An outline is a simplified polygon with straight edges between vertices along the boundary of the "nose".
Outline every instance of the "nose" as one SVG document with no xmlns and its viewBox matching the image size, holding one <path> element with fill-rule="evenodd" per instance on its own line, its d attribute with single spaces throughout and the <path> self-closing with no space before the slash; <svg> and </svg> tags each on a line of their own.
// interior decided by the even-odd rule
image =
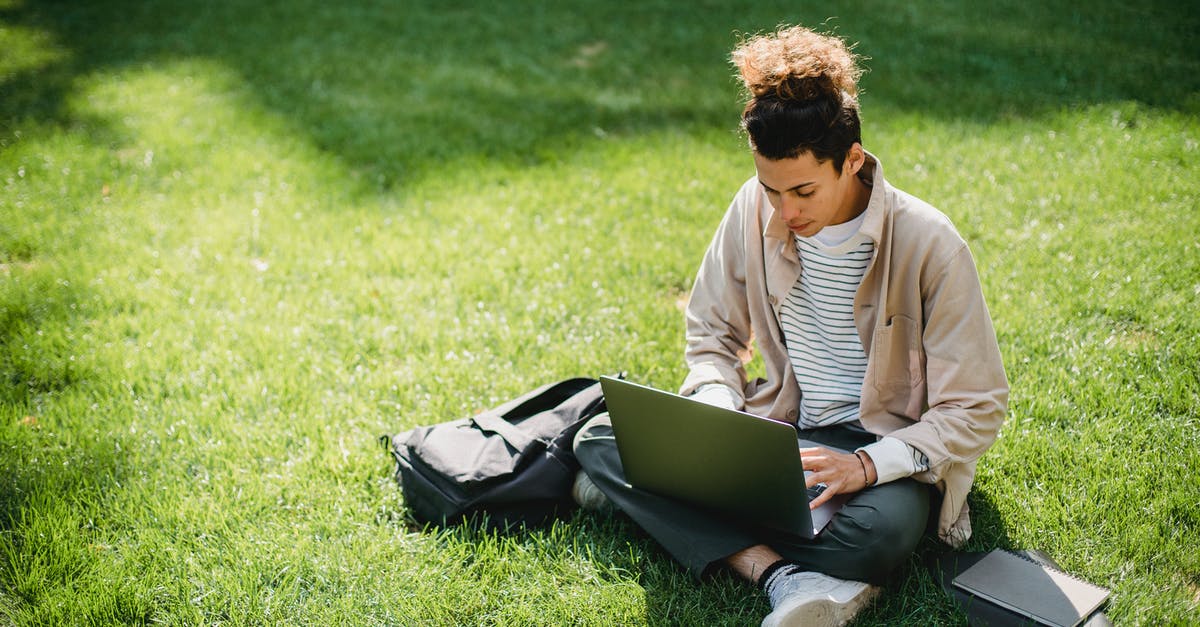
<svg viewBox="0 0 1200 627">
<path fill-rule="evenodd" d="M 785 193 L 780 195 L 778 208 L 781 216 L 785 221 L 790 222 L 794 221 L 800 218 L 801 213 L 800 208 L 800 200 L 796 194 L 792 193 Z"/>
</svg>

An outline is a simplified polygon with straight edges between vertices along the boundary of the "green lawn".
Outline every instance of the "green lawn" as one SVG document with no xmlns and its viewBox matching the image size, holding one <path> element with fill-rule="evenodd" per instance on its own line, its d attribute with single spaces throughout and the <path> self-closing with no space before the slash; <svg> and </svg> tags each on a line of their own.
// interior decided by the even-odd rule
<svg viewBox="0 0 1200 627">
<path fill-rule="evenodd" d="M 724 207 L 754 168 L 735 126 L 741 103 L 726 58 L 739 33 L 826 20 L 870 58 L 864 84 L 865 141 L 895 184 L 942 207 L 973 245 L 1013 387 L 1008 423 L 980 465 L 971 548 L 1041 548 L 1075 573 L 1115 590 L 1108 613 L 1121 624 L 1200 623 L 1200 51 L 1200 8 L 1189 2 L 945 2 L 807 4 L 790 2 L 509 3 L 465 2 L 141 2 L 0 0 L 0 622 L 19 624 L 754 624 L 768 610 L 764 596 L 727 575 L 696 584 L 620 516 L 579 515 L 548 529 L 499 537 L 468 529 L 422 530 L 410 524 L 378 435 L 462 416 L 554 379 L 626 370 L 634 380 L 671 389 L 684 377 L 681 302 Z M 859 624 L 965 624 L 920 565 L 943 548 L 930 540 Z"/>
</svg>

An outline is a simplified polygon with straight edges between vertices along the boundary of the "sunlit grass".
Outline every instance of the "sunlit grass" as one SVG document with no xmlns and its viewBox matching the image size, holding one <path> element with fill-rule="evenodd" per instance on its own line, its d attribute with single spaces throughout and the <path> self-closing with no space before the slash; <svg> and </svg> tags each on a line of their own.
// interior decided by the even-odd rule
<svg viewBox="0 0 1200 627">
<path fill-rule="evenodd" d="M 725 575 L 696 585 L 624 519 L 581 515 L 553 527 L 505 537 L 470 530 L 420 531 L 410 526 L 378 435 L 474 412 L 551 379 L 626 370 L 637 380 L 670 389 L 683 377 L 681 299 L 732 191 L 754 171 L 735 128 L 738 100 L 723 59 L 736 31 L 825 18 L 768 6 L 647 4 L 637 11 L 590 5 L 581 15 L 532 8 L 507 19 L 491 10 L 401 9 L 383 3 L 250 5 L 228 2 L 196 7 L 4 4 L 0 17 L 0 549 L 0 616 L 17 624 L 143 623 L 432 624 L 754 623 L 767 610 L 763 596 Z M 881 15 L 845 6 L 836 26 L 873 58 L 863 98 L 868 148 L 882 157 L 890 180 L 945 210 L 972 244 L 1014 388 L 1009 422 L 980 467 L 972 548 L 1041 548 L 1074 572 L 1116 591 L 1109 613 L 1121 623 L 1185 623 L 1197 612 L 1200 468 L 1200 240 L 1196 54 L 1185 46 L 1195 12 L 1103 6 L 1083 17 L 1065 8 L 1018 5 L 989 29 L 957 3 L 929 3 Z M 862 623 L 963 622 L 922 569 L 917 557 Z M 1103 59 L 1077 55 L 1102 39 L 1130 53 Z"/>
</svg>

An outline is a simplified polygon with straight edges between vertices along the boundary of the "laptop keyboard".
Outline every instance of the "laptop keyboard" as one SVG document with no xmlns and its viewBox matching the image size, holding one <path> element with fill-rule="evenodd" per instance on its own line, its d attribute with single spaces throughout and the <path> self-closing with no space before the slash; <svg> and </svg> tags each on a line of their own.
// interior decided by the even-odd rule
<svg viewBox="0 0 1200 627">
<path fill-rule="evenodd" d="M 824 484 L 817 484 L 817 485 L 807 488 L 807 492 L 809 501 L 813 500 L 822 494 L 828 487 Z"/>
</svg>

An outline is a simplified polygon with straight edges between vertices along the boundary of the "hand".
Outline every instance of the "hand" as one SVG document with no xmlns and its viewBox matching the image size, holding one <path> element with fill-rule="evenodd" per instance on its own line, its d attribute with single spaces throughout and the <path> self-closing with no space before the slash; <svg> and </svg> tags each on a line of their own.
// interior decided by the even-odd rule
<svg viewBox="0 0 1200 627">
<path fill-rule="evenodd" d="M 826 490 L 810 503 L 810 509 L 816 509 L 837 494 L 858 492 L 871 484 L 870 477 L 865 476 L 874 472 L 874 465 L 869 460 L 869 455 L 863 454 L 864 460 L 854 453 L 840 453 L 821 447 L 800 449 L 803 469 L 812 473 L 807 475 L 806 486 L 811 487 L 821 483 L 826 484 Z"/>
</svg>

